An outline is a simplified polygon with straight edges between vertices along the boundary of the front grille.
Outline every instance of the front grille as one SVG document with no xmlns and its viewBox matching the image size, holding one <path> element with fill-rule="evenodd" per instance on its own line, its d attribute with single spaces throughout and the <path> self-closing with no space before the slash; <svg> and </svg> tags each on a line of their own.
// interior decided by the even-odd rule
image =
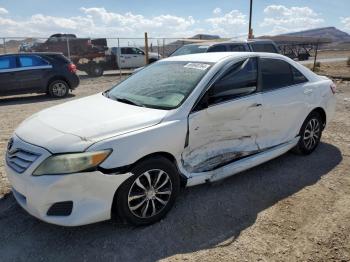
<svg viewBox="0 0 350 262">
<path fill-rule="evenodd" d="M 18 173 L 22 173 L 26 171 L 31 165 L 40 155 L 36 153 L 30 152 L 29 151 L 18 148 L 17 148 L 10 151 L 7 151 L 6 157 L 7 163 L 12 169 Z"/>
</svg>

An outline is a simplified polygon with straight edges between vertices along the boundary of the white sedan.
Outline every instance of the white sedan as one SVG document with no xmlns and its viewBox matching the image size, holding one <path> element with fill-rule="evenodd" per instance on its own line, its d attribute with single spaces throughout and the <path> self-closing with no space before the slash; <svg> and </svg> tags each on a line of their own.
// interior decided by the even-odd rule
<svg viewBox="0 0 350 262">
<path fill-rule="evenodd" d="M 32 215 L 47 222 L 67 226 L 81 225 L 110 219 L 116 213 L 127 222 L 137 225 L 149 224 L 162 219 L 172 206 L 181 186 L 192 186 L 225 178 L 274 158 L 292 149 L 305 155 L 313 152 L 319 143 L 323 130 L 334 114 L 335 106 L 335 85 L 327 78 L 315 74 L 303 66 L 282 55 L 263 53 L 207 53 L 172 57 L 152 64 L 105 92 L 55 106 L 37 113 L 26 120 L 17 128 L 9 142 L 6 157 L 6 171 L 13 188 L 13 194 L 20 205 Z"/>
</svg>

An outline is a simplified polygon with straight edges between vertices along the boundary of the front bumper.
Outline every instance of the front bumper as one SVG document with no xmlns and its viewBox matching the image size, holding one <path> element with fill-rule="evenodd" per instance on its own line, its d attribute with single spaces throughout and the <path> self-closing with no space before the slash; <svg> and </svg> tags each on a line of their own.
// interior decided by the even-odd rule
<svg viewBox="0 0 350 262">
<path fill-rule="evenodd" d="M 114 175 L 112 174 L 106 175 L 99 171 L 77 173 L 66 175 L 54 175 L 32 176 L 31 174 L 34 167 L 22 173 L 18 173 L 14 170 L 6 163 L 5 168 L 9 180 L 13 188 L 13 194 L 18 203 L 30 214 L 46 222 L 64 226 L 77 226 L 107 220 L 111 218 L 111 209 L 115 192 L 120 185 L 128 178 L 132 175 L 131 173 Z M 63 216 L 55 215 L 48 215 L 48 210 L 56 203 L 65 201 L 72 201 L 73 205 L 72 212 L 68 215 Z M 41 163 L 33 163 L 35 167 Z M 21 141 L 22 147 L 25 142 Z"/>
</svg>

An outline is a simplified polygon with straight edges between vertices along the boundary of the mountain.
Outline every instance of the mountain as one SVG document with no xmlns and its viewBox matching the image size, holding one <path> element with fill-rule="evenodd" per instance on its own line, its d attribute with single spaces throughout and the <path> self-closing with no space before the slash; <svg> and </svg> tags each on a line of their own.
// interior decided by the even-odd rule
<svg viewBox="0 0 350 262">
<path fill-rule="evenodd" d="M 284 34 L 282 35 L 288 36 L 305 37 L 322 38 L 326 38 L 331 39 L 333 42 L 337 43 L 346 42 L 350 42 L 350 36 L 349 34 L 338 29 L 334 27 L 323 27 L 325 28 L 320 28 L 290 33 Z"/>
</svg>

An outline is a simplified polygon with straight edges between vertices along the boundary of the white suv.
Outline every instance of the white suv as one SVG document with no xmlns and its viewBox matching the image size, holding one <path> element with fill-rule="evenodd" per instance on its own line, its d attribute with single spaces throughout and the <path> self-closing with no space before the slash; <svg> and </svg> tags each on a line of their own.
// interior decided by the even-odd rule
<svg viewBox="0 0 350 262">
<path fill-rule="evenodd" d="M 31 214 L 45 221 L 56 224 L 70 226 L 80 225 L 109 219 L 114 212 L 130 223 L 138 225 L 150 224 L 162 218 L 171 208 L 181 185 L 192 186 L 225 178 L 274 158 L 293 148 L 301 154 L 310 154 L 318 145 L 324 128 L 333 115 L 335 107 L 335 87 L 330 79 L 315 74 L 301 65 L 282 55 L 265 53 L 228 53 L 209 53 L 172 57 L 152 64 L 105 92 L 52 107 L 36 114 L 24 121 L 16 130 L 9 143 L 6 158 L 6 170 L 13 187 L 13 193 L 19 204 Z"/>
</svg>

